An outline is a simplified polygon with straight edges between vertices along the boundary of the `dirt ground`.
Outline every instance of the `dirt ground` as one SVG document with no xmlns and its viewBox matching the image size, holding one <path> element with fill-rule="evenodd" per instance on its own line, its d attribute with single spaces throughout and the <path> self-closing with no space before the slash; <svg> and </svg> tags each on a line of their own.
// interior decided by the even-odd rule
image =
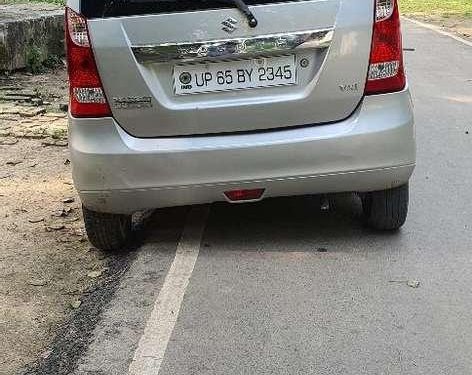
<svg viewBox="0 0 472 375">
<path fill-rule="evenodd" d="M 80 210 L 80 204 L 72 185 L 70 164 L 68 156 L 65 112 L 58 110 L 66 100 L 67 85 L 64 68 L 37 76 L 18 74 L 9 77 L 0 75 L 0 108 L 0 301 L 0 375 L 20 374 L 25 366 L 48 354 L 47 350 L 62 322 L 80 305 L 81 297 L 95 283 L 106 274 L 104 255 L 89 246 L 85 235 Z"/>
</svg>

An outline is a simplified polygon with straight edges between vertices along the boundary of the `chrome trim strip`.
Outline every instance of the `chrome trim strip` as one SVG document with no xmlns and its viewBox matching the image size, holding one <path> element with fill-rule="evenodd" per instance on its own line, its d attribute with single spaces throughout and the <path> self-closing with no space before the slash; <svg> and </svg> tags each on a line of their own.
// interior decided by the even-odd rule
<svg viewBox="0 0 472 375">
<path fill-rule="evenodd" d="M 170 60 L 191 61 L 210 58 L 229 58 L 238 57 L 246 55 L 265 54 L 282 53 L 299 49 L 320 49 L 329 47 L 333 37 L 333 28 L 321 30 L 312 30 L 296 32 L 265 35 L 252 37 L 217 40 L 198 42 L 166 43 L 157 45 L 135 46 L 131 47 L 136 58 L 139 63 L 165 62 Z"/>
</svg>

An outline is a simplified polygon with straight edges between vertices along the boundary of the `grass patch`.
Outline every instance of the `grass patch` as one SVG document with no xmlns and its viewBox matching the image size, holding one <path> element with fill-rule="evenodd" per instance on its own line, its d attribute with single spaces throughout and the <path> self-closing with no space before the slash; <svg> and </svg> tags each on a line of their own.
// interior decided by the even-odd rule
<svg viewBox="0 0 472 375">
<path fill-rule="evenodd" d="M 399 0 L 401 10 L 404 15 L 416 15 L 418 16 L 447 18 L 472 19 L 472 0 Z"/>
</svg>

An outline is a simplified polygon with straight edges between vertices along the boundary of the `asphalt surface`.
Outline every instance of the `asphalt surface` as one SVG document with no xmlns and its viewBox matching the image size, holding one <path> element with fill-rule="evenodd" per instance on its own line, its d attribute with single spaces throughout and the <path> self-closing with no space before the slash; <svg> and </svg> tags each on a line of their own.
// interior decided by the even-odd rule
<svg viewBox="0 0 472 375">
<path fill-rule="evenodd" d="M 269 200 L 253 205 L 212 205 L 198 256 L 159 371 L 159 375 L 222 374 L 437 374 L 459 375 L 472 374 L 472 201 L 471 197 L 472 176 L 472 47 L 409 23 L 404 23 L 406 63 L 416 108 L 418 147 L 418 166 L 411 184 L 411 212 L 406 226 L 398 234 L 378 234 L 365 229 L 360 222 L 360 206 L 356 197 L 349 195 L 337 196 L 330 212 L 321 212 L 319 197 L 303 197 Z M 65 347 L 57 340 L 50 360 L 38 367 L 37 373 L 111 374 L 126 374 L 142 334 L 175 256 L 187 209 L 179 208 L 159 213 L 147 224 L 142 247 L 134 253 L 118 284 L 100 313 L 81 320 L 84 327 L 64 334 L 72 345 Z M 74 336 L 87 335 L 88 346 L 73 347 Z"/>
</svg>

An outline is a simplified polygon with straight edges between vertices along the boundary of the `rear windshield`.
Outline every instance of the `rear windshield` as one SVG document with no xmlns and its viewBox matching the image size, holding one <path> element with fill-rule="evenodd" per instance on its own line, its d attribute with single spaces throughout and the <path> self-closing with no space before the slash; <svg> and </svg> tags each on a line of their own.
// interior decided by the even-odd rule
<svg viewBox="0 0 472 375">
<path fill-rule="evenodd" d="M 169 13 L 187 11 L 235 7 L 229 1 L 221 0 L 81 0 L 81 13 L 88 18 L 125 16 L 136 15 L 162 13 Z M 257 5 L 280 2 L 297 1 L 306 1 L 304 0 L 244 0 L 247 5 Z"/>
</svg>

